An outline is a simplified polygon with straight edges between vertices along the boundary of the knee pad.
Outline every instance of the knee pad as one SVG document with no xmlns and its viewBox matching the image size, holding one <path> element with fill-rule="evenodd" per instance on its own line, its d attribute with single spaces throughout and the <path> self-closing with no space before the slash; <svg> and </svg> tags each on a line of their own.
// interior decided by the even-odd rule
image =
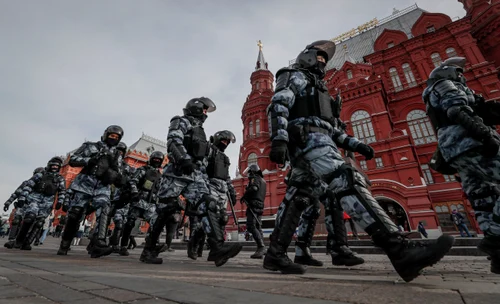
<svg viewBox="0 0 500 304">
<path fill-rule="evenodd" d="M 128 217 L 127 219 L 127 223 L 126 221 L 125 226 L 130 227 L 130 226 L 134 227 L 135 226 L 136 218 L 134 217 Z"/>
<path fill-rule="evenodd" d="M 301 211 L 303 211 L 310 205 L 312 200 L 309 196 L 299 192 L 295 195 L 290 203 L 294 204 L 297 209 Z"/>
<path fill-rule="evenodd" d="M 80 221 L 81 217 L 83 216 L 84 208 L 82 207 L 72 207 L 68 212 L 68 219 L 72 219 L 75 220 Z"/>
<path fill-rule="evenodd" d="M 13 227 L 14 225 L 18 225 L 20 224 L 22 220 L 22 216 L 15 216 L 12 222 Z"/>
<path fill-rule="evenodd" d="M 316 220 L 319 218 L 321 210 L 319 204 L 315 203 L 307 208 L 306 209 L 302 215 L 303 218 L 305 219 L 312 220 Z"/>
<path fill-rule="evenodd" d="M 123 221 L 116 221 L 118 222 L 114 222 L 115 226 L 115 229 L 123 229 L 124 226 Z"/>
<path fill-rule="evenodd" d="M 219 208 L 219 206 L 216 199 L 213 197 L 209 195 L 205 195 L 207 196 L 204 196 L 204 200 L 206 207 L 207 211 L 216 212 L 218 212 Z"/>
<path fill-rule="evenodd" d="M 25 215 L 23 219 L 23 222 L 27 224 L 31 224 L 31 223 L 35 222 L 36 218 L 36 215 L 32 213 L 29 213 Z"/>
<path fill-rule="evenodd" d="M 44 218 L 40 218 L 42 219 L 37 219 L 35 223 L 34 227 L 38 228 L 42 228 L 44 224 L 45 221 Z"/>
<path fill-rule="evenodd" d="M 472 206 L 475 211 L 492 212 L 497 200 L 499 196 L 494 186 L 485 185 L 485 186 L 473 192 L 474 193 L 467 194 L 467 197 L 471 203 Z"/>
</svg>

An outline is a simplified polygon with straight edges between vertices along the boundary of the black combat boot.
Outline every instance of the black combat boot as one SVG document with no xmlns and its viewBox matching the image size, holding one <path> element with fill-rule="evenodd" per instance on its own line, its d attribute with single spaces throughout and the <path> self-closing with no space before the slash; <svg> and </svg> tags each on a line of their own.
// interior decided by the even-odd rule
<svg viewBox="0 0 500 304">
<path fill-rule="evenodd" d="M 397 272 L 404 281 L 409 282 L 419 276 L 422 269 L 426 267 L 431 266 L 438 262 L 450 250 L 454 243 L 454 237 L 447 235 L 441 235 L 438 239 L 425 242 L 410 241 L 407 236 L 398 232 L 386 232 L 385 229 L 378 229 L 371 233 L 376 224 L 373 224 L 365 230 L 372 236 L 374 244 L 384 250 L 391 262 Z"/>
<path fill-rule="evenodd" d="M 196 253 L 198 249 L 198 244 L 199 240 L 197 238 L 197 234 L 193 232 L 188 242 L 187 249 L 187 254 L 189 258 L 193 260 L 197 260 L 197 256 Z"/>
<path fill-rule="evenodd" d="M 30 250 L 32 249 L 31 245 L 33 242 L 36 237 L 37 239 L 37 237 L 43 226 L 44 222 L 43 220 L 36 220 L 31 230 L 28 234 L 23 243 L 21 247 L 21 250 Z"/>
<path fill-rule="evenodd" d="M 119 243 L 120 237 L 122 233 L 123 227 L 120 225 L 115 225 L 115 227 L 111 236 L 109 239 L 109 245 L 113 247 L 113 253 L 120 253 L 120 250 L 121 248 Z"/>
<path fill-rule="evenodd" d="M 197 255 L 197 257 L 202 257 L 203 255 L 204 247 L 206 239 L 206 235 L 202 230 L 201 232 L 202 234 L 198 243 L 198 246 L 196 251 Z"/>
<path fill-rule="evenodd" d="M 30 230 L 35 222 L 35 215 L 33 214 L 26 214 L 21 224 L 21 226 L 15 240 L 14 248 L 22 248 L 29 235 L 28 235 Z M 26 246 L 24 250 L 31 250 L 31 246 L 29 246 L 29 249 Z"/>
<path fill-rule="evenodd" d="M 265 256 L 266 252 L 266 251 L 263 239 L 261 238 L 255 240 L 257 245 L 257 248 L 254 254 L 251 255 L 250 258 L 255 259 L 261 259 Z"/>
<path fill-rule="evenodd" d="M 296 202 L 290 201 L 284 210 L 283 215 L 280 221 L 280 225 L 276 227 L 271 235 L 270 240 L 271 242 L 264 259 L 263 266 L 266 269 L 273 271 L 279 271 L 283 274 L 302 274 L 306 272 L 306 268 L 300 264 L 294 263 L 291 261 L 287 254 L 287 249 L 291 241 L 296 229 L 302 212 L 305 208 L 298 209 L 296 206 Z"/>
<path fill-rule="evenodd" d="M 110 209 L 110 205 L 105 205 L 107 206 L 102 207 L 98 225 L 97 232 L 94 232 L 94 242 L 93 246 L 91 250 L 91 258 L 98 258 L 109 255 L 113 252 L 113 248 L 107 244 L 106 240 L 107 230 L 108 217 Z"/>
<path fill-rule="evenodd" d="M 145 241 L 145 245 L 142 252 L 140 257 L 140 261 L 149 264 L 163 264 L 163 259 L 158 257 L 159 251 L 157 251 L 157 246 L 158 240 L 163 229 L 166 223 L 167 215 L 165 210 L 157 210 L 158 217 L 157 218 L 153 225 L 150 225 Z"/>
<path fill-rule="evenodd" d="M 356 253 L 352 251 L 349 247 L 345 246 L 341 246 L 339 247 L 333 247 L 331 251 L 330 250 L 330 254 L 332 258 L 332 264 L 336 266 L 353 266 L 362 264 L 365 262 L 364 259 L 356 255 Z"/>
<path fill-rule="evenodd" d="M 323 266 L 323 262 L 313 258 L 311 253 L 310 248 L 314 234 L 317 218 L 308 218 L 309 223 L 306 228 L 306 231 L 302 237 L 299 237 L 295 245 L 300 250 L 297 250 L 303 254 L 299 255 L 295 254 L 294 263 L 305 265 L 320 267 Z"/>
<path fill-rule="evenodd" d="M 332 258 L 332 264 L 336 266 L 353 266 L 363 264 L 365 261 L 349 248 L 348 244 L 347 231 L 343 218 L 343 209 L 336 206 L 338 205 L 334 205 L 331 211 L 332 221 L 333 233 L 329 232 L 328 234 L 327 243 L 328 241 L 327 247 L 331 250 L 327 251 L 329 252 Z"/>
<path fill-rule="evenodd" d="M 153 241 L 152 233 L 148 233 L 145 240 L 145 245 L 142 252 L 140 257 L 140 261 L 149 264 L 161 264 L 163 263 L 163 259 L 157 257 L 157 253 L 155 252 L 156 246 L 156 241 Z"/>
<path fill-rule="evenodd" d="M 120 247 L 118 251 L 119 255 L 124 256 L 129 256 L 129 253 L 127 247 Z"/>
<path fill-rule="evenodd" d="M 67 255 L 67 253 L 70 249 L 71 243 L 77 232 L 79 228 L 81 217 L 82 219 L 84 209 L 81 207 L 75 207 L 69 209 L 67 220 L 65 224 L 64 229 L 62 233 L 60 246 L 57 255 Z"/>
<path fill-rule="evenodd" d="M 213 238 L 209 236 L 208 240 L 211 249 L 207 258 L 207 261 L 213 261 L 217 267 L 224 265 L 229 259 L 234 257 L 241 251 L 242 247 L 239 243 L 235 244 L 228 244 L 223 241 L 218 241 Z"/>
<path fill-rule="evenodd" d="M 206 261 L 213 261 L 217 267 L 224 265 L 229 259 L 234 257 L 241 251 L 242 247 L 239 243 L 229 244 L 224 242 L 224 234 L 223 227 L 221 223 L 222 219 L 220 214 L 215 210 L 211 210 L 209 209 L 206 214 L 210 227 L 210 231 L 205 231 L 208 238 L 208 242 L 210 246 L 210 251 Z M 207 201 L 206 203 L 208 207 L 209 206 L 216 205 L 216 202 L 211 202 Z"/>
<path fill-rule="evenodd" d="M 478 246 L 479 250 L 489 255 L 489 259 L 491 262 L 491 266 L 490 271 L 496 274 L 500 274 L 500 236 L 494 236 L 486 234 L 484 238 L 483 238 Z"/>
<path fill-rule="evenodd" d="M 20 216 L 15 216 L 13 222 L 12 220 L 12 225 L 10 231 L 9 230 L 8 242 L 5 243 L 4 246 L 5 247 L 9 249 L 11 249 L 13 248 L 15 244 L 15 240 L 19 231 L 21 222 L 22 222 L 22 217 Z"/>
</svg>

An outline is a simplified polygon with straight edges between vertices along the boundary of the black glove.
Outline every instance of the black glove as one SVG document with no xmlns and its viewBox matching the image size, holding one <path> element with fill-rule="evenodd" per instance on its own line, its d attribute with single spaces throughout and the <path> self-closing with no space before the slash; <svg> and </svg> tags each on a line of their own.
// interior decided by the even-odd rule
<svg viewBox="0 0 500 304">
<path fill-rule="evenodd" d="M 287 156 L 288 147 L 287 146 L 287 142 L 280 140 L 273 140 L 272 143 L 271 150 L 269 156 L 271 161 L 280 165 L 285 164 Z"/>
<path fill-rule="evenodd" d="M 25 198 L 21 197 L 23 198 L 18 198 L 18 199 L 15 204 L 15 207 L 18 208 L 22 208 L 25 204 Z"/>
<path fill-rule="evenodd" d="M 59 210 L 62 206 L 63 205 L 59 202 L 57 202 L 55 206 L 55 210 Z"/>
<path fill-rule="evenodd" d="M 63 204 L 61 209 L 63 212 L 67 212 L 69 209 L 69 205 L 67 204 Z"/>
<path fill-rule="evenodd" d="M 196 168 L 195 164 L 193 163 L 191 159 L 182 159 L 179 165 L 182 170 L 183 173 L 187 175 L 189 175 L 193 173 L 195 168 Z"/>
<path fill-rule="evenodd" d="M 138 190 L 134 187 L 130 192 L 130 200 L 134 202 L 139 201 L 140 194 L 139 194 Z"/>
<path fill-rule="evenodd" d="M 366 159 L 369 160 L 373 158 L 375 153 L 373 148 L 372 147 L 368 145 L 360 142 L 355 151 L 356 152 L 357 152 L 364 156 L 365 156 Z"/>
<path fill-rule="evenodd" d="M 492 137 L 490 137 L 483 141 L 483 145 L 482 154 L 486 157 L 492 158 L 490 157 L 495 157 L 498 153 L 500 146 L 496 139 Z"/>
<path fill-rule="evenodd" d="M 3 212 L 7 212 L 10 206 L 10 204 L 9 203 L 5 203 L 4 206 L 3 210 L 5 211 Z"/>
</svg>

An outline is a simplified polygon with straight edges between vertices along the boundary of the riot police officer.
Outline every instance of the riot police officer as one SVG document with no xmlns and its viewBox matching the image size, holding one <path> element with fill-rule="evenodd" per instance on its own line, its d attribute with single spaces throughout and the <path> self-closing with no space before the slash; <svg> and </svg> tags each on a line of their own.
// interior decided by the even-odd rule
<svg viewBox="0 0 500 304">
<path fill-rule="evenodd" d="M 113 247 L 114 252 L 120 253 L 119 241 L 123 231 L 126 214 L 128 213 L 128 205 L 130 201 L 130 191 L 129 182 L 132 176 L 135 172 L 135 168 L 128 165 L 124 160 L 127 150 L 127 145 L 121 141 L 116 147 L 116 148 L 122 159 L 122 170 L 124 179 L 123 181 L 123 185 L 120 189 L 116 185 L 112 185 L 111 202 L 111 208 L 108 221 L 108 227 L 111 220 L 113 218 L 114 227 L 113 232 L 109 239 L 109 245 Z"/>
<path fill-rule="evenodd" d="M 99 142 L 85 142 L 70 158 L 69 165 L 73 167 L 83 167 L 82 171 L 80 172 L 72 183 L 70 187 L 73 193 L 69 206 L 68 214 L 61 241 L 60 247 L 57 253 L 59 255 L 66 255 L 72 240 L 78 230 L 80 222 L 83 218 L 83 215 L 91 211 L 95 210 L 97 215 L 96 224 L 92 238 L 92 245 L 90 249 L 91 257 L 96 258 L 113 253 L 113 248 L 108 246 L 106 241 L 108 217 L 111 208 L 110 204 L 111 186 L 113 184 L 120 187 L 123 180 L 121 165 L 122 158 L 115 148 L 123 137 L 124 131 L 120 126 L 112 125 L 106 128 Z"/>
<path fill-rule="evenodd" d="M 186 208 L 202 216 L 203 228 L 208 236 L 211 248 L 208 260 L 215 262 L 216 266 L 220 266 L 226 263 L 228 259 L 238 254 L 241 249 L 241 245 L 237 244 L 232 245 L 224 244 L 217 204 L 217 200 L 209 194 L 208 183 L 205 175 L 209 150 L 209 143 L 202 125 L 207 117 L 207 113 L 215 111 L 216 107 L 212 100 L 206 97 L 200 97 L 189 100 L 183 110 L 185 115 L 172 117 L 167 138 L 169 158 L 170 162 L 164 169 L 159 196 L 159 203 L 157 207 L 157 217 L 154 221 L 151 231 L 146 238 L 146 243 L 141 260 L 148 263 L 162 263 L 162 259 L 155 257 L 153 253 L 154 247 L 169 215 L 185 207 L 180 204 L 179 196 L 182 195 L 186 201 Z"/>
<path fill-rule="evenodd" d="M 209 188 L 211 196 L 216 200 L 216 204 L 213 217 L 218 219 L 218 225 L 213 227 L 217 229 L 214 234 L 219 242 L 224 241 L 224 230 L 228 220 L 226 211 L 228 197 L 230 202 L 234 206 L 236 199 L 236 193 L 231 181 L 229 173 L 230 161 L 228 156 L 224 153 L 227 147 L 231 143 L 235 143 L 236 139 L 234 134 L 230 131 L 224 130 L 215 133 L 210 139 L 210 151 L 207 159 L 208 163 L 206 171 L 209 178 Z M 203 244 L 199 244 L 204 237 L 205 233 L 202 228 L 203 224 L 209 224 L 201 216 L 201 225 L 195 226 L 195 230 L 191 235 L 188 246 L 188 256 L 195 260 L 199 252 L 203 250 Z"/>
<path fill-rule="evenodd" d="M 129 181 L 131 202 L 126 218 L 126 222 L 123 231 L 121 242 L 120 255 L 128 255 L 127 247 L 128 245 L 131 233 L 135 225 L 137 218 L 142 218 L 151 225 L 151 219 L 156 215 L 156 208 L 157 194 L 160 186 L 161 174 L 161 166 L 165 159 L 165 155 L 160 151 L 154 151 L 150 156 L 147 164 L 137 169 Z"/>
<path fill-rule="evenodd" d="M 27 182 L 20 197 L 18 199 L 18 206 L 23 207 L 24 204 L 24 215 L 22 224 L 16 239 L 16 247 L 20 246 L 22 250 L 31 250 L 31 244 L 43 226 L 46 218 L 49 216 L 53 208 L 55 195 L 58 194 L 58 202 L 62 202 L 65 196 L 66 186 L 65 179 L 59 174 L 63 161 L 61 157 L 54 157 L 49 160 L 44 171 L 36 174 Z"/>
<path fill-rule="evenodd" d="M 474 210 L 479 225 L 485 236 L 477 248 L 491 256 L 491 272 L 500 274 L 500 200 L 499 191 L 500 173 L 499 136 L 494 127 L 500 123 L 500 102 L 484 102 L 482 96 L 477 95 L 467 87 L 466 80 L 463 74 L 465 68 L 466 58 L 454 57 L 448 59 L 432 71 L 427 82 L 428 87 L 423 91 L 423 98 L 427 107 L 427 113 L 437 134 L 438 142 L 438 148 L 431 161 L 430 166 L 437 171 L 446 174 L 459 174 L 463 190 L 467 196 Z"/>
<path fill-rule="evenodd" d="M 10 249 L 14 247 L 16 238 L 24 213 L 24 208 L 17 205 L 17 203 L 14 203 L 16 209 L 9 233 L 8 240 L 3 246 Z M 14 201 L 20 197 L 23 192 L 24 187 L 27 185 L 28 181 L 24 181 L 15 191 L 4 204 L 4 211 L 7 212 L 10 206 Z M 45 167 L 38 167 L 33 172 L 33 176 L 38 173 L 41 173 L 45 171 Z"/>
<path fill-rule="evenodd" d="M 276 220 L 277 224 L 270 238 L 271 243 L 264 260 L 264 268 L 285 273 L 304 273 L 305 269 L 302 265 L 293 263 L 285 253 L 290 243 L 300 218 L 301 213 L 310 206 L 318 203 L 329 191 L 336 197 L 343 208 L 372 238 L 373 242 L 385 251 L 399 275 L 408 282 L 417 277 L 422 269 L 436 263 L 449 251 L 454 241 L 453 237 L 445 235 L 430 243 L 417 245 L 400 234 L 394 224 L 372 196 L 368 189 L 369 181 L 352 166 L 345 163 L 337 147 L 346 148 L 372 158 L 374 153 L 371 147 L 333 127 L 335 117 L 332 108 L 332 100 L 323 80 L 325 73 L 326 62 L 331 59 L 335 51 L 335 44 L 330 41 L 322 40 L 311 43 L 298 55 L 293 69 L 282 69 L 275 74 L 277 79 L 275 93 L 268 108 L 269 126 L 272 143 L 270 154 L 270 160 L 278 164 L 284 164 L 289 156 L 292 169 L 292 173 L 284 200 L 279 209 Z"/>
<path fill-rule="evenodd" d="M 262 216 L 264 209 L 264 204 L 266 193 L 266 184 L 260 167 L 256 164 L 251 164 L 242 174 L 248 174 L 249 182 L 241 199 L 241 202 L 247 204 L 246 215 L 247 219 L 246 222 L 247 230 L 252 236 L 257 246 L 256 252 L 250 258 L 261 259 L 266 253 L 262 228 Z"/>
</svg>

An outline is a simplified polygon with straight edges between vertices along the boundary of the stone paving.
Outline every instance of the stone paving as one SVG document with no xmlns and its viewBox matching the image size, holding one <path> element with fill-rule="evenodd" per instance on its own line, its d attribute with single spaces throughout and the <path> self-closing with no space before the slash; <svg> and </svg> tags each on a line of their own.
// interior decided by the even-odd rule
<svg viewBox="0 0 500 304">
<path fill-rule="evenodd" d="M 128 257 L 113 255 L 99 259 L 91 259 L 82 246 L 74 247 L 66 257 L 56 256 L 58 240 L 49 236 L 44 245 L 36 247 L 31 251 L 9 250 L 3 247 L 4 239 L 0 240 L 0 304 L 29 303 L 62 303 L 91 304 L 112 303 L 226 303 L 279 304 L 312 303 L 402 303 L 406 304 L 439 303 L 500 303 L 500 276 L 489 273 L 489 261 L 483 256 L 448 256 L 411 283 L 406 283 L 399 279 L 387 258 L 381 255 L 364 255 L 366 264 L 350 268 L 332 266 L 327 255 L 318 253 L 314 255 L 325 262 L 325 266 L 320 268 L 309 268 L 305 275 L 283 275 L 262 269 L 262 260 L 249 259 L 251 252 L 244 252 L 218 269 L 204 258 L 194 261 L 187 258 L 184 251 L 167 252 L 162 254 L 165 262 L 161 265 L 147 265 L 137 261 L 141 250 L 134 249 Z"/>
</svg>

